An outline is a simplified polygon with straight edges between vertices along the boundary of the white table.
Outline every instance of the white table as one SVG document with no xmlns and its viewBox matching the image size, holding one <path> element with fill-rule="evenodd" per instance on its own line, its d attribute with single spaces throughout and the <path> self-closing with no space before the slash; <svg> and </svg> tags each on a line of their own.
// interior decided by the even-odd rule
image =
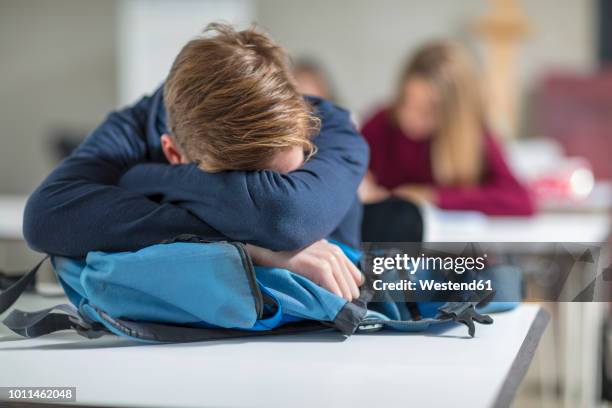
<svg viewBox="0 0 612 408">
<path fill-rule="evenodd" d="M 110 336 L 95 340 L 87 340 L 68 332 L 58 333 L 37 339 L 18 340 L 15 335 L 0 332 L 0 386 L 76 386 L 78 404 L 93 405 L 200 407 L 205 406 L 285 406 L 308 407 L 331 406 L 370 407 L 422 406 L 430 407 L 465 406 L 475 407 L 508 406 L 526 371 L 548 319 L 538 305 L 523 305 L 514 311 L 494 315 L 495 323 L 491 326 L 478 326 L 475 339 L 466 338 L 466 328 L 455 326 L 431 333 L 409 334 L 386 333 L 353 336 L 345 340 L 336 332 L 169 345 L 139 345 Z M 21 308 L 42 306 L 43 301 L 31 295 L 21 300 Z"/>
<path fill-rule="evenodd" d="M 22 227 L 23 214 L 27 197 L 28 196 L 0 194 L 0 239 L 15 240 L 23 240 Z"/>
<path fill-rule="evenodd" d="M 476 211 L 454 211 L 442 210 L 429 205 L 421 205 L 424 222 L 424 241 L 433 242 L 568 242 L 597 243 L 606 241 L 611 228 L 612 194 L 612 182 L 598 181 L 590 195 L 581 202 L 552 202 L 542 206 L 537 214 L 529 217 L 515 216 L 488 216 Z"/>
<path fill-rule="evenodd" d="M 445 211 L 429 206 L 422 206 L 424 221 L 424 241 L 431 242 L 567 242 L 600 243 L 606 241 L 610 230 L 610 216 L 606 211 L 586 212 L 542 212 L 531 217 L 489 216 L 473 211 Z"/>
<path fill-rule="evenodd" d="M 577 207 L 554 210 L 545 210 L 532 217 L 493 217 L 470 211 L 445 211 L 429 206 L 422 206 L 424 226 L 424 241 L 433 242 L 516 242 L 539 243 L 528 247 L 531 253 L 549 253 L 556 243 L 602 243 L 608 240 L 611 221 L 610 212 L 604 209 L 610 207 L 609 184 L 599 184 L 597 199 L 587 203 L 584 208 Z M 546 344 L 551 349 L 549 355 L 556 359 L 555 363 L 563 367 L 561 376 L 564 386 L 564 398 L 566 406 L 593 406 L 599 398 L 597 385 L 600 381 L 599 368 L 601 355 L 592 351 L 598 349 L 601 336 L 600 328 L 606 308 L 606 303 L 561 303 L 559 307 L 558 331 L 565 334 L 559 348 L 555 353 L 556 344 Z M 608 261 L 601 260 L 601 266 L 605 267 Z M 523 252 L 527 247 L 523 245 L 519 247 Z"/>
</svg>

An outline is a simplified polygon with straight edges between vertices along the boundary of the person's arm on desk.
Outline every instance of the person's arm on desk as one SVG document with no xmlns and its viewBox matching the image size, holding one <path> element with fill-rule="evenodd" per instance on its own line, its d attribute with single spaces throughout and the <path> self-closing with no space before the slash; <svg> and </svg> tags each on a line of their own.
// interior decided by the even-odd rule
<svg viewBox="0 0 612 408">
<path fill-rule="evenodd" d="M 115 251 L 135 250 L 184 233 L 191 233 L 217 240 L 226 236 L 278 250 L 295 250 L 328 235 L 340 221 L 354 199 L 354 193 L 367 163 L 368 152 L 366 144 L 350 123 L 347 113 L 328 106 L 323 109 L 321 133 L 315 140 L 320 152 L 302 169 L 287 176 L 268 171 L 258 172 L 229 172 L 212 174 L 204 173 L 193 165 L 173 166 L 154 164 L 135 166 L 125 179 L 120 175 L 132 166 L 147 159 L 147 137 L 160 137 L 147 135 L 147 125 L 158 110 L 151 106 L 156 97 L 161 104 L 161 95 L 144 99 L 133 107 L 111 114 L 70 157 L 54 170 L 28 200 L 24 218 L 24 234 L 31 247 L 39 251 L 64 256 L 81 257 L 94 250 Z M 194 201 L 184 201 L 181 207 L 167 203 L 159 204 L 138 193 L 115 185 L 120 179 L 144 189 L 146 180 L 154 181 L 161 192 L 178 191 L 177 186 L 187 186 L 184 192 Z M 204 219 L 219 225 L 219 230 L 213 229 Z M 242 214 L 238 218 L 227 214 Z"/>
<path fill-rule="evenodd" d="M 121 179 L 119 185 L 136 193 L 162 197 L 163 202 L 178 204 L 200 218 L 209 222 L 211 226 L 233 240 L 243 241 L 274 250 L 296 250 L 328 236 L 339 224 L 354 202 L 356 190 L 366 170 L 368 159 L 368 146 L 351 123 L 350 114 L 326 101 L 312 98 L 312 102 L 321 118 L 322 125 L 320 133 L 313 140 L 318 149 L 316 154 L 299 169 L 286 174 L 268 170 L 258 171 L 228 171 L 217 173 L 207 173 L 192 165 L 141 164 L 133 167 Z"/>
<path fill-rule="evenodd" d="M 486 137 L 485 142 L 486 165 L 484 179 L 482 184 L 468 187 L 459 187 L 449 186 L 435 188 L 434 193 L 436 197 L 435 204 L 444 209 L 477 210 L 489 215 L 533 215 L 536 210 L 533 200 L 527 188 L 520 183 L 511 172 L 497 143 L 492 137 Z"/>
<path fill-rule="evenodd" d="M 504 159 L 497 143 L 491 138 L 486 138 L 486 162 L 485 177 L 482 184 L 471 186 L 436 186 L 424 184 L 405 184 L 397 187 L 392 191 L 392 195 L 413 202 L 430 202 L 443 209 L 470 210 L 480 211 L 489 215 L 532 215 L 535 211 L 534 203 L 528 191 L 513 175 Z"/>
<path fill-rule="evenodd" d="M 337 245 L 330 243 L 326 240 L 320 240 L 303 249 L 295 251 L 283 251 L 277 252 L 248 244 L 247 249 L 255 264 L 263 266 L 286 269 L 298 274 L 310 280 L 331 292 L 349 301 L 359 297 L 359 287 L 363 282 L 363 275 Z"/>
<path fill-rule="evenodd" d="M 150 130 L 155 126 L 158 110 L 156 104 L 161 103 L 161 89 L 152 96 L 144 98 L 134 106 L 110 114 L 107 118 L 81 145 L 74 153 L 60 164 L 30 196 L 25 209 L 23 229 L 25 239 L 32 248 L 41 252 L 72 257 L 81 257 L 94 250 L 113 251 L 135 250 L 184 233 L 194 233 L 210 239 L 218 239 L 223 236 L 187 210 L 170 204 L 159 204 L 139 194 L 115 186 L 123 172 L 136 163 L 147 160 L 147 145 L 152 138 L 160 137 Z"/>
</svg>

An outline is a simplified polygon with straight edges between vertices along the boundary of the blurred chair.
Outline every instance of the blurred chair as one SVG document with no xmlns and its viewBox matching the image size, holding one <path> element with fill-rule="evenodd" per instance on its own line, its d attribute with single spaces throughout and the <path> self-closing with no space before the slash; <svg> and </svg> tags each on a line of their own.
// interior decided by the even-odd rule
<svg viewBox="0 0 612 408">
<path fill-rule="evenodd" d="M 567 155 L 574 156 L 581 156 L 589 160 L 597 179 L 612 179 L 612 162 L 609 155 L 612 150 L 612 69 L 593 75 L 555 74 L 548 75 L 542 83 L 538 96 L 536 118 L 540 134 L 557 140 L 563 147 Z"/>
<path fill-rule="evenodd" d="M 71 130 L 61 129 L 52 131 L 49 138 L 49 151 L 52 155 L 54 160 L 60 161 L 71 154 L 73 150 L 77 148 L 84 139 L 87 133 L 79 131 Z"/>
</svg>

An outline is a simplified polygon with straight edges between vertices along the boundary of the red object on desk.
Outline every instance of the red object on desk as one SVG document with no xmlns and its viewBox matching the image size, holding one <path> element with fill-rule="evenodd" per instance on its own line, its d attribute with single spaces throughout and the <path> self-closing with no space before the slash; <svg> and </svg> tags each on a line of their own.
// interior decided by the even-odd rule
<svg viewBox="0 0 612 408">
<path fill-rule="evenodd" d="M 586 159 L 580 158 L 570 158 L 565 163 L 561 164 L 553 170 L 541 175 L 531 182 L 530 186 L 540 204 L 545 204 L 548 202 L 560 200 L 573 203 L 578 203 L 584 200 L 592 192 L 594 185 L 594 179 L 591 167 Z"/>
</svg>

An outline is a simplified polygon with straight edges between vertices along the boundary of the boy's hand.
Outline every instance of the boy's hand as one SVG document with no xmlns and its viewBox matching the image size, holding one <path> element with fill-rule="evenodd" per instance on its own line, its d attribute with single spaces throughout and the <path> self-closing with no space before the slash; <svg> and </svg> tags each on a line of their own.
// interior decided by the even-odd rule
<svg viewBox="0 0 612 408">
<path fill-rule="evenodd" d="M 247 249 L 255 263 L 262 266 L 275 267 L 286 269 L 305 277 L 324 288 L 350 301 L 359 297 L 359 287 L 363 282 L 363 275 L 354 264 L 350 261 L 339 247 L 324 240 L 320 240 L 301 250 L 289 252 L 276 252 L 263 248 L 248 244 Z"/>
</svg>

